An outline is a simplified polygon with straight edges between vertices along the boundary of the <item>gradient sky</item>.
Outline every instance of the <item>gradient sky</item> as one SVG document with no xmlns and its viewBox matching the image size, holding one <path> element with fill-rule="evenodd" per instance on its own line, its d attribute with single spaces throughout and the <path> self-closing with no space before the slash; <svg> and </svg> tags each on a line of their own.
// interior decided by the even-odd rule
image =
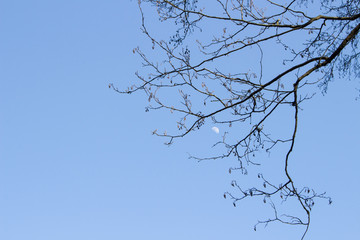
<svg viewBox="0 0 360 240">
<path fill-rule="evenodd" d="M 251 229 L 257 221 L 272 216 L 270 211 L 249 201 L 241 203 L 234 209 L 230 200 L 223 199 L 223 192 L 230 190 L 230 181 L 235 178 L 227 173 L 232 161 L 200 162 L 188 159 L 188 153 L 205 153 L 220 136 L 213 132 L 210 126 L 170 147 L 165 146 L 162 139 L 151 135 L 152 130 L 167 124 L 165 115 L 143 111 L 147 101 L 142 95 L 126 96 L 117 94 L 108 88 L 109 83 L 125 86 L 135 79 L 134 72 L 141 67 L 141 60 L 131 52 L 134 47 L 149 44 L 140 30 L 141 21 L 136 1 L 54 0 L 14 0 L 0 2 L 0 239 L 13 240 L 90 240 L 141 239 L 158 240 L 272 239 L 299 239 L 304 228 L 272 224 L 255 232 Z M 333 198 L 334 203 L 330 206 L 324 201 L 316 205 L 312 213 L 312 222 L 307 239 L 353 239 L 360 234 L 359 222 L 360 176 L 359 140 L 360 101 L 355 101 L 359 81 L 334 80 L 325 96 L 318 94 L 310 101 L 304 104 L 304 109 L 301 113 L 301 126 L 294 159 L 299 159 L 293 166 L 300 183 L 312 186 L 320 192 L 325 191 Z"/>
</svg>

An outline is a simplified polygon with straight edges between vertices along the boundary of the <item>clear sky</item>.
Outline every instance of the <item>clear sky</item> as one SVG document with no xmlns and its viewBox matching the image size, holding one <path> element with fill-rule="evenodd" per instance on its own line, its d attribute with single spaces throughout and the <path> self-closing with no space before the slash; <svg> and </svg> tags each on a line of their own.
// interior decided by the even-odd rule
<svg viewBox="0 0 360 240">
<path fill-rule="evenodd" d="M 132 48 L 149 43 L 139 30 L 141 21 L 136 1 L 94 0 L 14 0 L 0 2 L 0 239 L 13 240 L 91 240 L 140 239 L 173 240 L 258 239 L 298 239 L 303 228 L 272 224 L 255 232 L 251 229 L 257 221 L 272 216 L 271 211 L 247 201 L 234 208 L 231 201 L 223 199 L 223 192 L 230 190 L 230 182 L 235 177 L 226 173 L 231 164 L 228 160 L 198 163 L 188 159 L 188 153 L 205 153 L 220 136 L 212 131 L 210 126 L 199 133 L 177 142 L 174 146 L 168 147 L 163 144 L 163 140 L 151 135 L 151 131 L 166 124 L 167 118 L 155 112 L 145 113 L 146 100 L 142 95 L 126 96 L 117 94 L 108 88 L 109 83 L 125 86 L 135 79 L 134 72 L 141 67 L 140 59 L 132 53 Z M 301 116 L 301 126 L 294 159 L 298 159 L 293 168 L 299 181 L 331 196 L 335 202 L 330 206 L 320 201 L 312 212 L 312 222 L 307 239 L 353 239 L 360 234 L 359 222 L 360 176 L 359 139 L 360 101 L 355 101 L 359 81 L 334 80 L 325 96 L 318 94 L 304 106 Z"/>
</svg>

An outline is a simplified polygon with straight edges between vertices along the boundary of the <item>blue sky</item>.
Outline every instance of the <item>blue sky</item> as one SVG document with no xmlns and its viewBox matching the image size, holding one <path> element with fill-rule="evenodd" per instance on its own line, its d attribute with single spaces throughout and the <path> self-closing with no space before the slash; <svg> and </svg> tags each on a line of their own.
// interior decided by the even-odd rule
<svg viewBox="0 0 360 240">
<path fill-rule="evenodd" d="M 240 176 L 231 176 L 227 172 L 232 160 L 199 163 L 188 159 L 188 153 L 205 154 L 220 136 L 211 131 L 211 126 L 168 147 L 163 144 L 163 139 L 152 136 L 150 131 L 168 124 L 166 115 L 153 112 L 145 113 L 146 99 L 142 95 L 126 96 L 117 94 L 108 88 L 109 83 L 125 86 L 135 80 L 134 72 L 141 67 L 141 59 L 132 53 L 133 47 L 150 45 L 140 31 L 141 21 L 136 1 L 115 1 L 75 0 L 71 1 L 16 0 L 0 2 L 0 239 L 13 240 L 112 239 L 195 239 L 293 239 L 299 237 L 303 229 L 274 224 L 255 232 L 251 229 L 258 220 L 272 216 L 266 207 L 245 201 L 235 208 L 229 200 L 223 199 L 222 194 L 230 189 L 230 183 L 234 177 L 248 181 Z M 358 81 L 337 80 L 332 82 L 327 95 L 317 94 L 314 99 L 306 103 L 302 112 L 299 137 L 293 163 L 294 175 L 305 185 L 309 185 L 320 191 L 327 191 L 335 202 L 329 207 L 325 201 L 314 208 L 308 239 L 327 239 L 352 238 L 359 235 L 358 218 L 360 214 L 359 199 L 360 167 L 358 151 L 359 145 L 360 102 L 356 101 Z"/>
</svg>

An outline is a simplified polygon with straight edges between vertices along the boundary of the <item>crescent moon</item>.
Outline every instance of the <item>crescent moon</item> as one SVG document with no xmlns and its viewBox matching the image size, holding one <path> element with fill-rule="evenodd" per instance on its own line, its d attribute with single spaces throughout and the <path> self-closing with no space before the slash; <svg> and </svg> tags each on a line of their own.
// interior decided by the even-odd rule
<svg viewBox="0 0 360 240">
<path fill-rule="evenodd" d="M 212 130 L 213 131 L 217 134 L 219 134 L 219 128 L 214 126 L 214 127 L 211 128 Z"/>
</svg>

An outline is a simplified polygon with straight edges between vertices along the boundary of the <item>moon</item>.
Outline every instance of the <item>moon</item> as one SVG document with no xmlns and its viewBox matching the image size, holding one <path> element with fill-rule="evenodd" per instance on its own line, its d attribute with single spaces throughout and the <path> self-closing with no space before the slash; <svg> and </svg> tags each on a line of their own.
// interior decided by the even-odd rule
<svg viewBox="0 0 360 240">
<path fill-rule="evenodd" d="M 219 134 L 219 128 L 214 126 L 214 127 L 211 128 L 212 130 L 213 131 L 217 134 Z"/>
</svg>

